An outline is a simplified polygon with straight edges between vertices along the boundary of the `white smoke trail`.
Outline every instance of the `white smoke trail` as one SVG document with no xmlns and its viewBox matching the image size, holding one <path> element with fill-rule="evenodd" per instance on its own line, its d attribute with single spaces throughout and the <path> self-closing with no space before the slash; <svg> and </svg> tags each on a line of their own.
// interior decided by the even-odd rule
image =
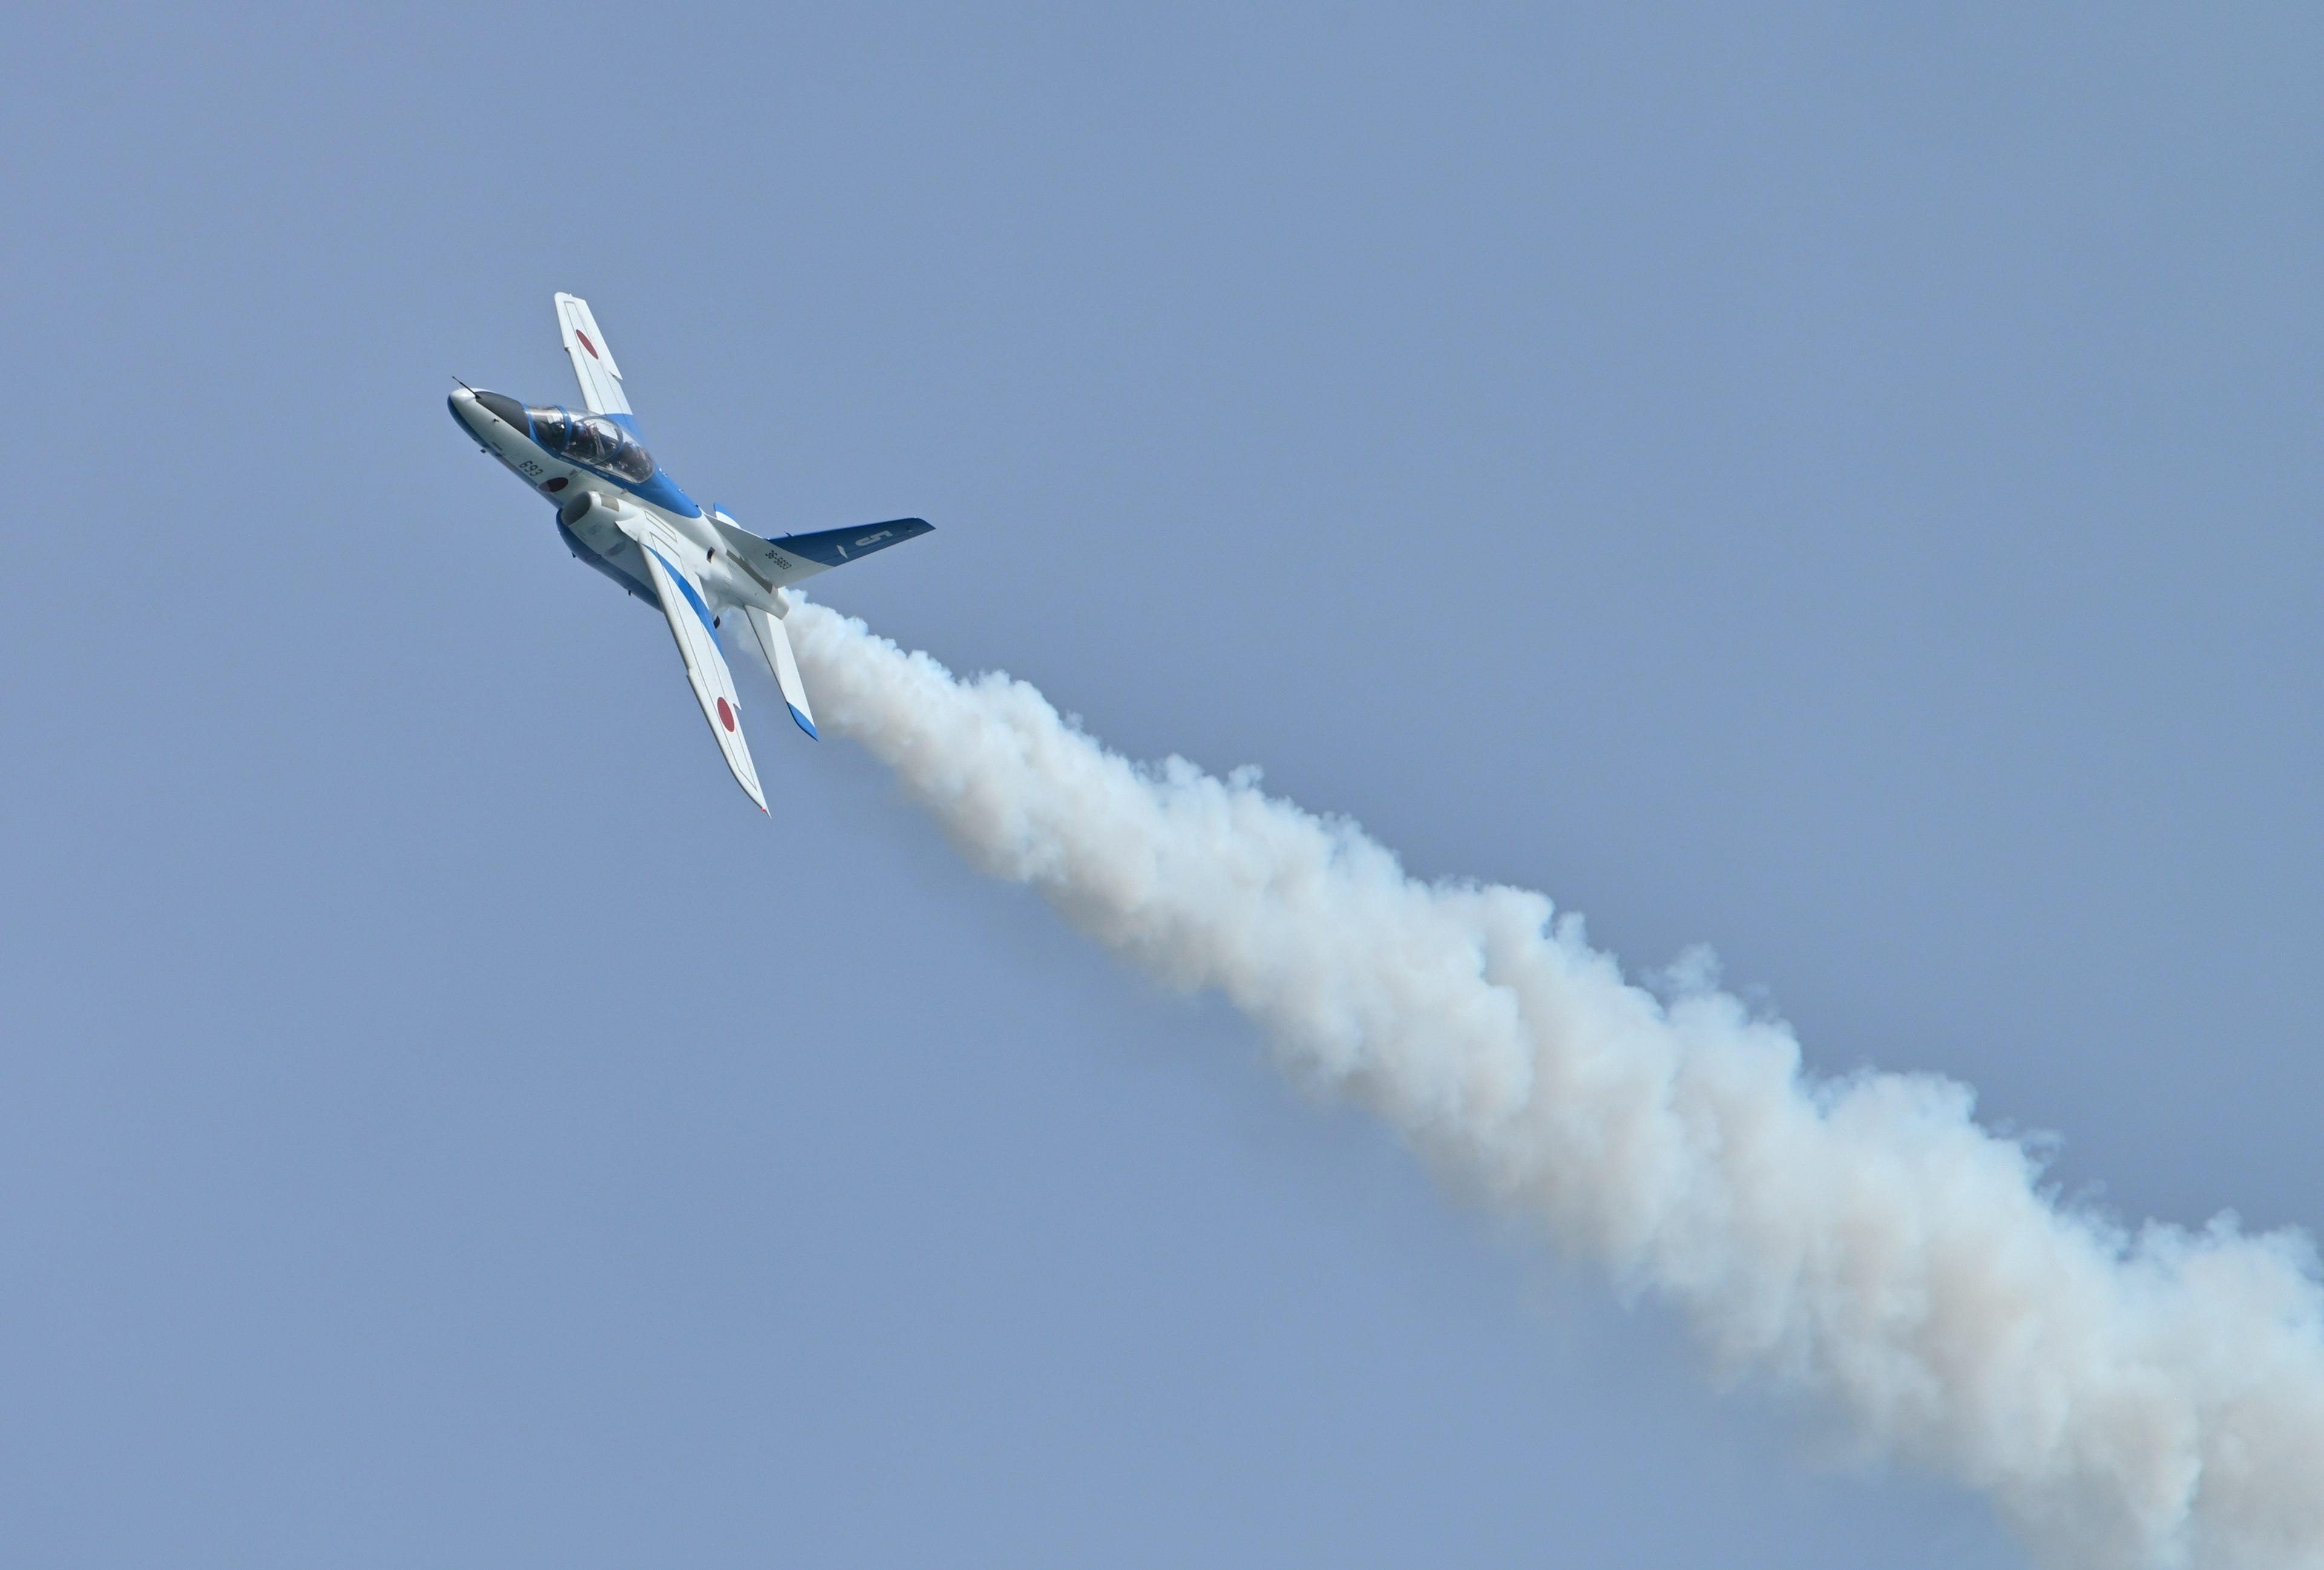
<svg viewBox="0 0 2324 1570">
<path fill-rule="evenodd" d="M 802 604 L 788 622 L 825 728 L 856 739 L 890 765 L 979 868 L 1036 887 L 1076 924 L 1169 984 L 1218 990 L 1268 1030 L 1291 1071 L 1368 1106 L 1464 1187 L 1536 1222 L 1561 1247 L 1683 1308 L 1722 1362 L 1829 1402 L 1867 1444 L 1980 1488 L 2045 1558 L 2072 1565 L 2324 1566 L 2324 1298 L 2304 1237 L 2147 1225 L 2134 1235 L 2049 1201 L 2027 1150 L 1976 1125 L 1967 1087 L 1927 1075 L 1806 1076 L 1792 1033 L 1708 989 L 1665 1003 L 1632 984 L 1539 894 L 1508 887 L 1416 882 L 1360 830 L 1172 759 L 1156 769 L 1133 765 L 1065 723 L 1035 688 L 996 674 L 964 680 L 824 608 Z"/>
</svg>

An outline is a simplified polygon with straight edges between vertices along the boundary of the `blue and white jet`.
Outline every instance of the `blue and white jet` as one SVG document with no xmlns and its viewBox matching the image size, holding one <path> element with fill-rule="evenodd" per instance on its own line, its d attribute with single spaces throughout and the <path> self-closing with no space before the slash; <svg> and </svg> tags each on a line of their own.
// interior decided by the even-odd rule
<svg viewBox="0 0 2324 1570">
<path fill-rule="evenodd" d="M 461 385 L 448 402 L 462 429 L 555 509 L 558 532 L 573 555 L 665 614 L 701 708 L 736 780 L 764 813 L 767 805 L 740 722 L 740 704 L 717 632 L 728 614 L 742 617 L 800 730 L 816 735 L 811 709 L 782 623 L 790 606 L 785 586 L 932 530 L 918 517 L 767 540 L 744 531 L 717 507 L 701 508 L 661 470 L 641 443 L 618 368 L 586 300 L 560 292 L 554 297 L 562 340 L 578 382 L 585 411 L 521 404 L 516 399 Z"/>
</svg>

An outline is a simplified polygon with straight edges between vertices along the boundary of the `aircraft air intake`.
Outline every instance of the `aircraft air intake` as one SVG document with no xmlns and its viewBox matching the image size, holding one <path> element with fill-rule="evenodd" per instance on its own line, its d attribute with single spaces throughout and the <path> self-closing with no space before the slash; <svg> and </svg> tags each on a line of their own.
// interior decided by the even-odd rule
<svg viewBox="0 0 2324 1570">
<path fill-rule="evenodd" d="M 2039 1157 L 1975 1122 L 1970 1089 L 1936 1076 L 1869 1072 L 1831 1079 L 1805 1071 L 1794 1033 L 1718 989 L 1707 959 L 1659 997 L 1634 984 L 1542 894 L 1507 886 L 1416 881 L 1360 828 L 1262 793 L 1254 772 L 1216 778 L 1177 758 L 1143 767 L 1103 749 L 1026 684 L 995 673 L 964 680 L 823 607 L 800 604 L 785 622 L 824 727 L 867 746 L 983 873 L 1034 888 L 1080 929 L 1174 988 L 1218 991 L 1266 1031 L 1286 1073 L 1376 1113 L 1456 1188 L 1523 1219 L 1556 1248 L 1683 1312 L 1723 1371 L 1789 1390 L 1834 1415 L 1870 1455 L 1906 1460 L 1979 1490 L 2048 1562 L 2081 1566 L 2324 1565 L 2324 1298 L 2304 1236 L 2151 1224 L 2132 1231 L 2045 1193 Z"/>
<path fill-rule="evenodd" d="M 558 509 L 558 521 L 568 529 L 576 529 L 593 510 L 612 511 L 612 505 L 598 493 L 589 490 L 575 491 Z"/>
</svg>

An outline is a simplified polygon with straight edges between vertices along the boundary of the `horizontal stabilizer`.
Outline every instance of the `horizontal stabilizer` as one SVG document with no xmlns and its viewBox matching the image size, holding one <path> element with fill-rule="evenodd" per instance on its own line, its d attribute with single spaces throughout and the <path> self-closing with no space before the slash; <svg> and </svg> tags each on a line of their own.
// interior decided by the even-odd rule
<svg viewBox="0 0 2324 1570">
<path fill-rule="evenodd" d="M 782 621 L 758 607 L 746 607 L 746 614 L 769 669 L 775 679 L 797 725 L 812 738 L 817 738 L 811 710 Z"/>
</svg>

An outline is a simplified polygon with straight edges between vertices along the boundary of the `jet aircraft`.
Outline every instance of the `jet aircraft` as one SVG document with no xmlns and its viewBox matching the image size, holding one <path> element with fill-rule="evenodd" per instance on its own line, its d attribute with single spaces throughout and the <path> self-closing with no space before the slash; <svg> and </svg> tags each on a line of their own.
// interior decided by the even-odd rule
<svg viewBox="0 0 2324 1570">
<path fill-rule="evenodd" d="M 450 411 L 465 433 L 554 508 L 558 533 L 573 555 L 665 614 L 695 694 L 735 780 L 764 813 L 767 804 L 740 721 L 740 704 L 718 632 L 726 615 L 740 615 L 800 730 L 816 736 L 812 713 L 782 622 L 790 606 L 785 586 L 932 530 L 918 518 L 769 539 L 746 531 L 715 505 L 699 506 L 659 466 L 642 445 L 616 363 L 585 300 L 561 292 L 554 296 L 561 338 L 579 385 L 584 410 L 526 405 L 506 395 L 460 386 L 449 397 Z"/>
</svg>

